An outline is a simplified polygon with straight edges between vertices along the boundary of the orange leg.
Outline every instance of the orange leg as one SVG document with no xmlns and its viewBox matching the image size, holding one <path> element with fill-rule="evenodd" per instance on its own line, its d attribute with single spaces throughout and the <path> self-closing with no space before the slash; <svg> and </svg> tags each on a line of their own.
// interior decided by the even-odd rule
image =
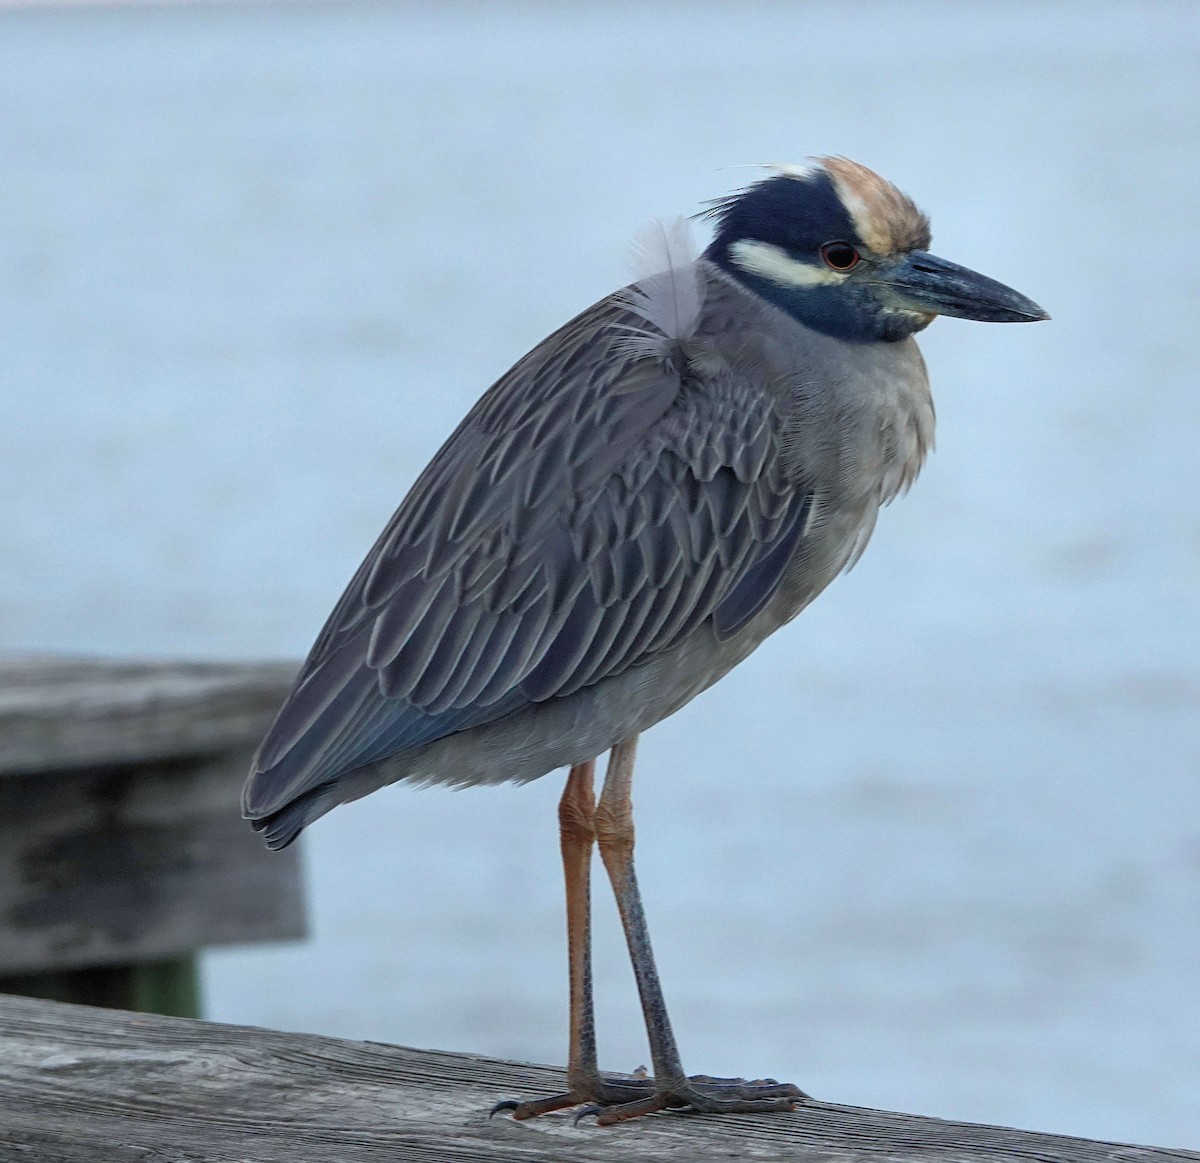
<svg viewBox="0 0 1200 1163">
<path fill-rule="evenodd" d="M 599 802 L 593 802 L 594 760 L 571 768 L 559 807 L 560 835 L 566 887 L 570 981 L 570 1041 L 567 1092 L 523 1103 L 513 1100 L 498 1103 L 491 1112 L 508 1111 L 521 1120 L 570 1106 L 583 1106 L 580 1116 L 594 1113 L 602 1126 L 671 1107 L 688 1107 L 709 1113 L 789 1110 L 805 1096 L 797 1087 L 767 1079 L 753 1081 L 685 1075 L 668 1016 L 654 960 L 634 868 L 634 831 L 631 790 L 637 736 L 613 747 Z M 597 843 L 617 901 L 637 982 L 654 1068 L 654 1077 L 600 1074 L 597 1064 L 590 955 L 590 865 L 593 845 Z"/>
<path fill-rule="evenodd" d="M 565 886 L 568 941 L 570 1007 L 570 1033 L 568 1067 L 568 1084 L 572 1091 L 595 1093 L 599 1083 L 594 1020 L 590 934 L 590 868 L 595 837 L 593 776 L 595 764 L 593 760 L 572 767 L 558 808 Z"/>
<path fill-rule="evenodd" d="M 671 1028 L 653 955 L 636 877 L 633 858 L 635 839 L 631 792 L 637 736 L 612 748 L 602 793 L 595 812 L 595 827 L 601 856 L 613 889 L 627 941 L 647 1027 L 654 1073 L 659 1082 L 683 1082 L 684 1077 L 676 1042 Z"/>
<path fill-rule="evenodd" d="M 654 1070 L 653 1093 L 636 1098 L 603 1101 L 584 1112 L 596 1114 L 599 1124 L 606 1125 L 667 1108 L 686 1107 L 709 1113 L 789 1110 L 806 1095 L 792 1084 L 779 1084 L 775 1079 L 747 1080 L 685 1075 L 663 997 L 634 868 L 634 826 L 631 793 L 637 736 L 613 747 L 604 785 L 595 813 L 595 829 L 601 856 L 609 876 L 623 925 L 641 1001 Z"/>
<path fill-rule="evenodd" d="M 626 1103 L 652 1094 L 652 1083 L 648 1079 L 620 1076 L 601 1076 L 598 1068 L 595 1033 L 590 940 L 590 869 L 595 840 L 594 759 L 571 767 L 558 810 L 565 885 L 568 939 L 570 1019 L 570 1035 L 566 1092 L 540 1099 L 521 1102 L 510 1100 L 497 1104 L 491 1112 L 510 1111 L 515 1119 L 524 1119 L 568 1107 L 597 1103 Z"/>
</svg>

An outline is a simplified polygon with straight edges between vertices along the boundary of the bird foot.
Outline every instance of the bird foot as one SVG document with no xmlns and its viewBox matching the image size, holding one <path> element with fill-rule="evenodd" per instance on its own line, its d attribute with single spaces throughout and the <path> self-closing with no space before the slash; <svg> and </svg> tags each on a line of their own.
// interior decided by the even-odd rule
<svg viewBox="0 0 1200 1163">
<path fill-rule="evenodd" d="M 515 1119 L 525 1119 L 571 1107 L 580 1107 L 574 1122 L 594 1115 L 598 1125 L 607 1126 L 645 1114 L 667 1109 L 688 1108 L 701 1113 L 745 1113 L 792 1110 L 798 1102 L 810 1097 L 796 1086 L 771 1079 L 750 1080 L 697 1075 L 659 1088 L 653 1078 L 630 1075 L 604 1075 L 597 1086 L 581 1086 L 547 1098 L 521 1102 L 510 1100 L 496 1104 L 490 1114 L 509 1110 Z"/>
<path fill-rule="evenodd" d="M 579 1084 L 564 1092 L 544 1098 L 526 1101 L 508 1100 L 498 1103 L 492 1108 L 489 1118 L 501 1112 L 511 1112 L 513 1119 L 523 1120 L 566 1108 L 578 1107 L 605 1109 L 642 1102 L 655 1094 L 654 1080 L 642 1071 L 630 1075 L 601 1075 L 592 1083 Z"/>
</svg>

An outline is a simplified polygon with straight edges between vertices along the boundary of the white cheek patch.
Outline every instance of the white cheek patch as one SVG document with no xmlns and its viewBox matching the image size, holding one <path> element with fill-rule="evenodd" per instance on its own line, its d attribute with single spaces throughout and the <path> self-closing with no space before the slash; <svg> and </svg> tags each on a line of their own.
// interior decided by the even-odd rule
<svg viewBox="0 0 1200 1163">
<path fill-rule="evenodd" d="M 810 288 L 842 284 L 847 277 L 848 272 L 840 272 L 798 260 L 782 248 L 775 245 L 753 240 L 740 240 L 729 246 L 729 254 L 733 263 L 744 271 L 761 276 L 783 287 Z"/>
</svg>

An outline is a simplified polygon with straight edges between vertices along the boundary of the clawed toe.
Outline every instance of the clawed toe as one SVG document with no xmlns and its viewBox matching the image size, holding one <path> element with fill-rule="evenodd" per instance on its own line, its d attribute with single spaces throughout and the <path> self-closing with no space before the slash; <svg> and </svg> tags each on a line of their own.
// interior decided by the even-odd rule
<svg viewBox="0 0 1200 1163">
<path fill-rule="evenodd" d="M 690 1090 L 719 1099 L 738 1098 L 749 1100 L 784 1098 L 800 1101 L 811 1099 L 809 1095 L 793 1084 L 780 1082 L 773 1078 L 750 1080 L 738 1078 L 718 1078 L 710 1076 L 692 1076 L 688 1080 Z"/>
<path fill-rule="evenodd" d="M 497 1103 L 491 1108 L 489 1119 L 501 1112 L 510 1112 L 514 1120 L 520 1121 L 555 1111 L 573 1107 L 589 1101 L 589 1096 L 574 1091 L 570 1091 L 544 1098 L 526 1101 L 506 1100 Z"/>
<path fill-rule="evenodd" d="M 694 1076 L 679 1085 L 659 1091 L 644 1100 L 606 1107 L 597 1117 L 597 1125 L 610 1125 L 644 1114 L 667 1109 L 687 1108 L 699 1113 L 751 1113 L 793 1110 L 797 1103 L 810 1097 L 796 1086 L 771 1079 L 749 1081 L 738 1078 L 716 1078 L 712 1076 Z"/>
<path fill-rule="evenodd" d="M 653 1079 L 637 1075 L 606 1076 L 596 1087 L 579 1088 L 541 1099 L 527 1101 L 505 1100 L 493 1106 L 489 1118 L 502 1111 L 511 1112 L 513 1119 L 522 1120 L 571 1107 L 579 1107 L 572 1122 L 577 1125 L 583 1119 L 595 1117 L 598 1125 L 607 1126 L 646 1114 L 668 1109 L 689 1108 L 700 1113 L 746 1113 L 793 1110 L 796 1104 L 809 1098 L 799 1087 L 770 1078 L 751 1080 L 700 1075 L 691 1077 L 679 1085 L 658 1089 Z"/>
<path fill-rule="evenodd" d="M 525 1101 L 503 1100 L 492 1107 L 489 1118 L 501 1112 L 511 1112 L 513 1119 L 521 1120 L 572 1107 L 581 1107 L 574 1120 L 577 1124 L 581 1119 L 618 1107 L 642 1102 L 655 1094 L 654 1080 L 641 1072 L 630 1075 L 604 1075 L 595 1085 L 581 1085 L 564 1092 L 544 1098 Z"/>
<path fill-rule="evenodd" d="M 729 1080 L 714 1084 L 697 1084 L 689 1079 L 689 1085 L 681 1089 L 678 1095 L 692 1110 L 702 1113 L 748 1113 L 793 1110 L 797 1103 L 810 1097 L 793 1085 L 774 1082 L 747 1082 L 743 1080 Z"/>
</svg>

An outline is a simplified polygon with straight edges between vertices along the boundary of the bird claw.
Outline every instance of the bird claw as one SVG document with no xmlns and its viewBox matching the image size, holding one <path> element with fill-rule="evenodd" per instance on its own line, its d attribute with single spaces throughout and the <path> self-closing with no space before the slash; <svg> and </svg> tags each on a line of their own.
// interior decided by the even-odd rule
<svg viewBox="0 0 1200 1163">
<path fill-rule="evenodd" d="M 511 1112 L 513 1118 L 519 1121 L 567 1108 L 585 1106 L 579 1117 L 616 1107 L 644 1101 L 655 1093 L 653 1079 L 646 1074 L 636 1073 L 632 1075 L 607 1075 L 552 1096 L 524 1101 L 505 1100 L 492 1107 L 489 1118 L 503 1111 Z"/>
<path fill-rule="evenodd" d="M 607 1108 L 604 1104 L 593 1102 L 585 1105 L 579 1109 L 573 1120 L 573 1125 L 577 1126 L 582 1119 L 592 1116 L 600 1116 Z"/>
</svg>

